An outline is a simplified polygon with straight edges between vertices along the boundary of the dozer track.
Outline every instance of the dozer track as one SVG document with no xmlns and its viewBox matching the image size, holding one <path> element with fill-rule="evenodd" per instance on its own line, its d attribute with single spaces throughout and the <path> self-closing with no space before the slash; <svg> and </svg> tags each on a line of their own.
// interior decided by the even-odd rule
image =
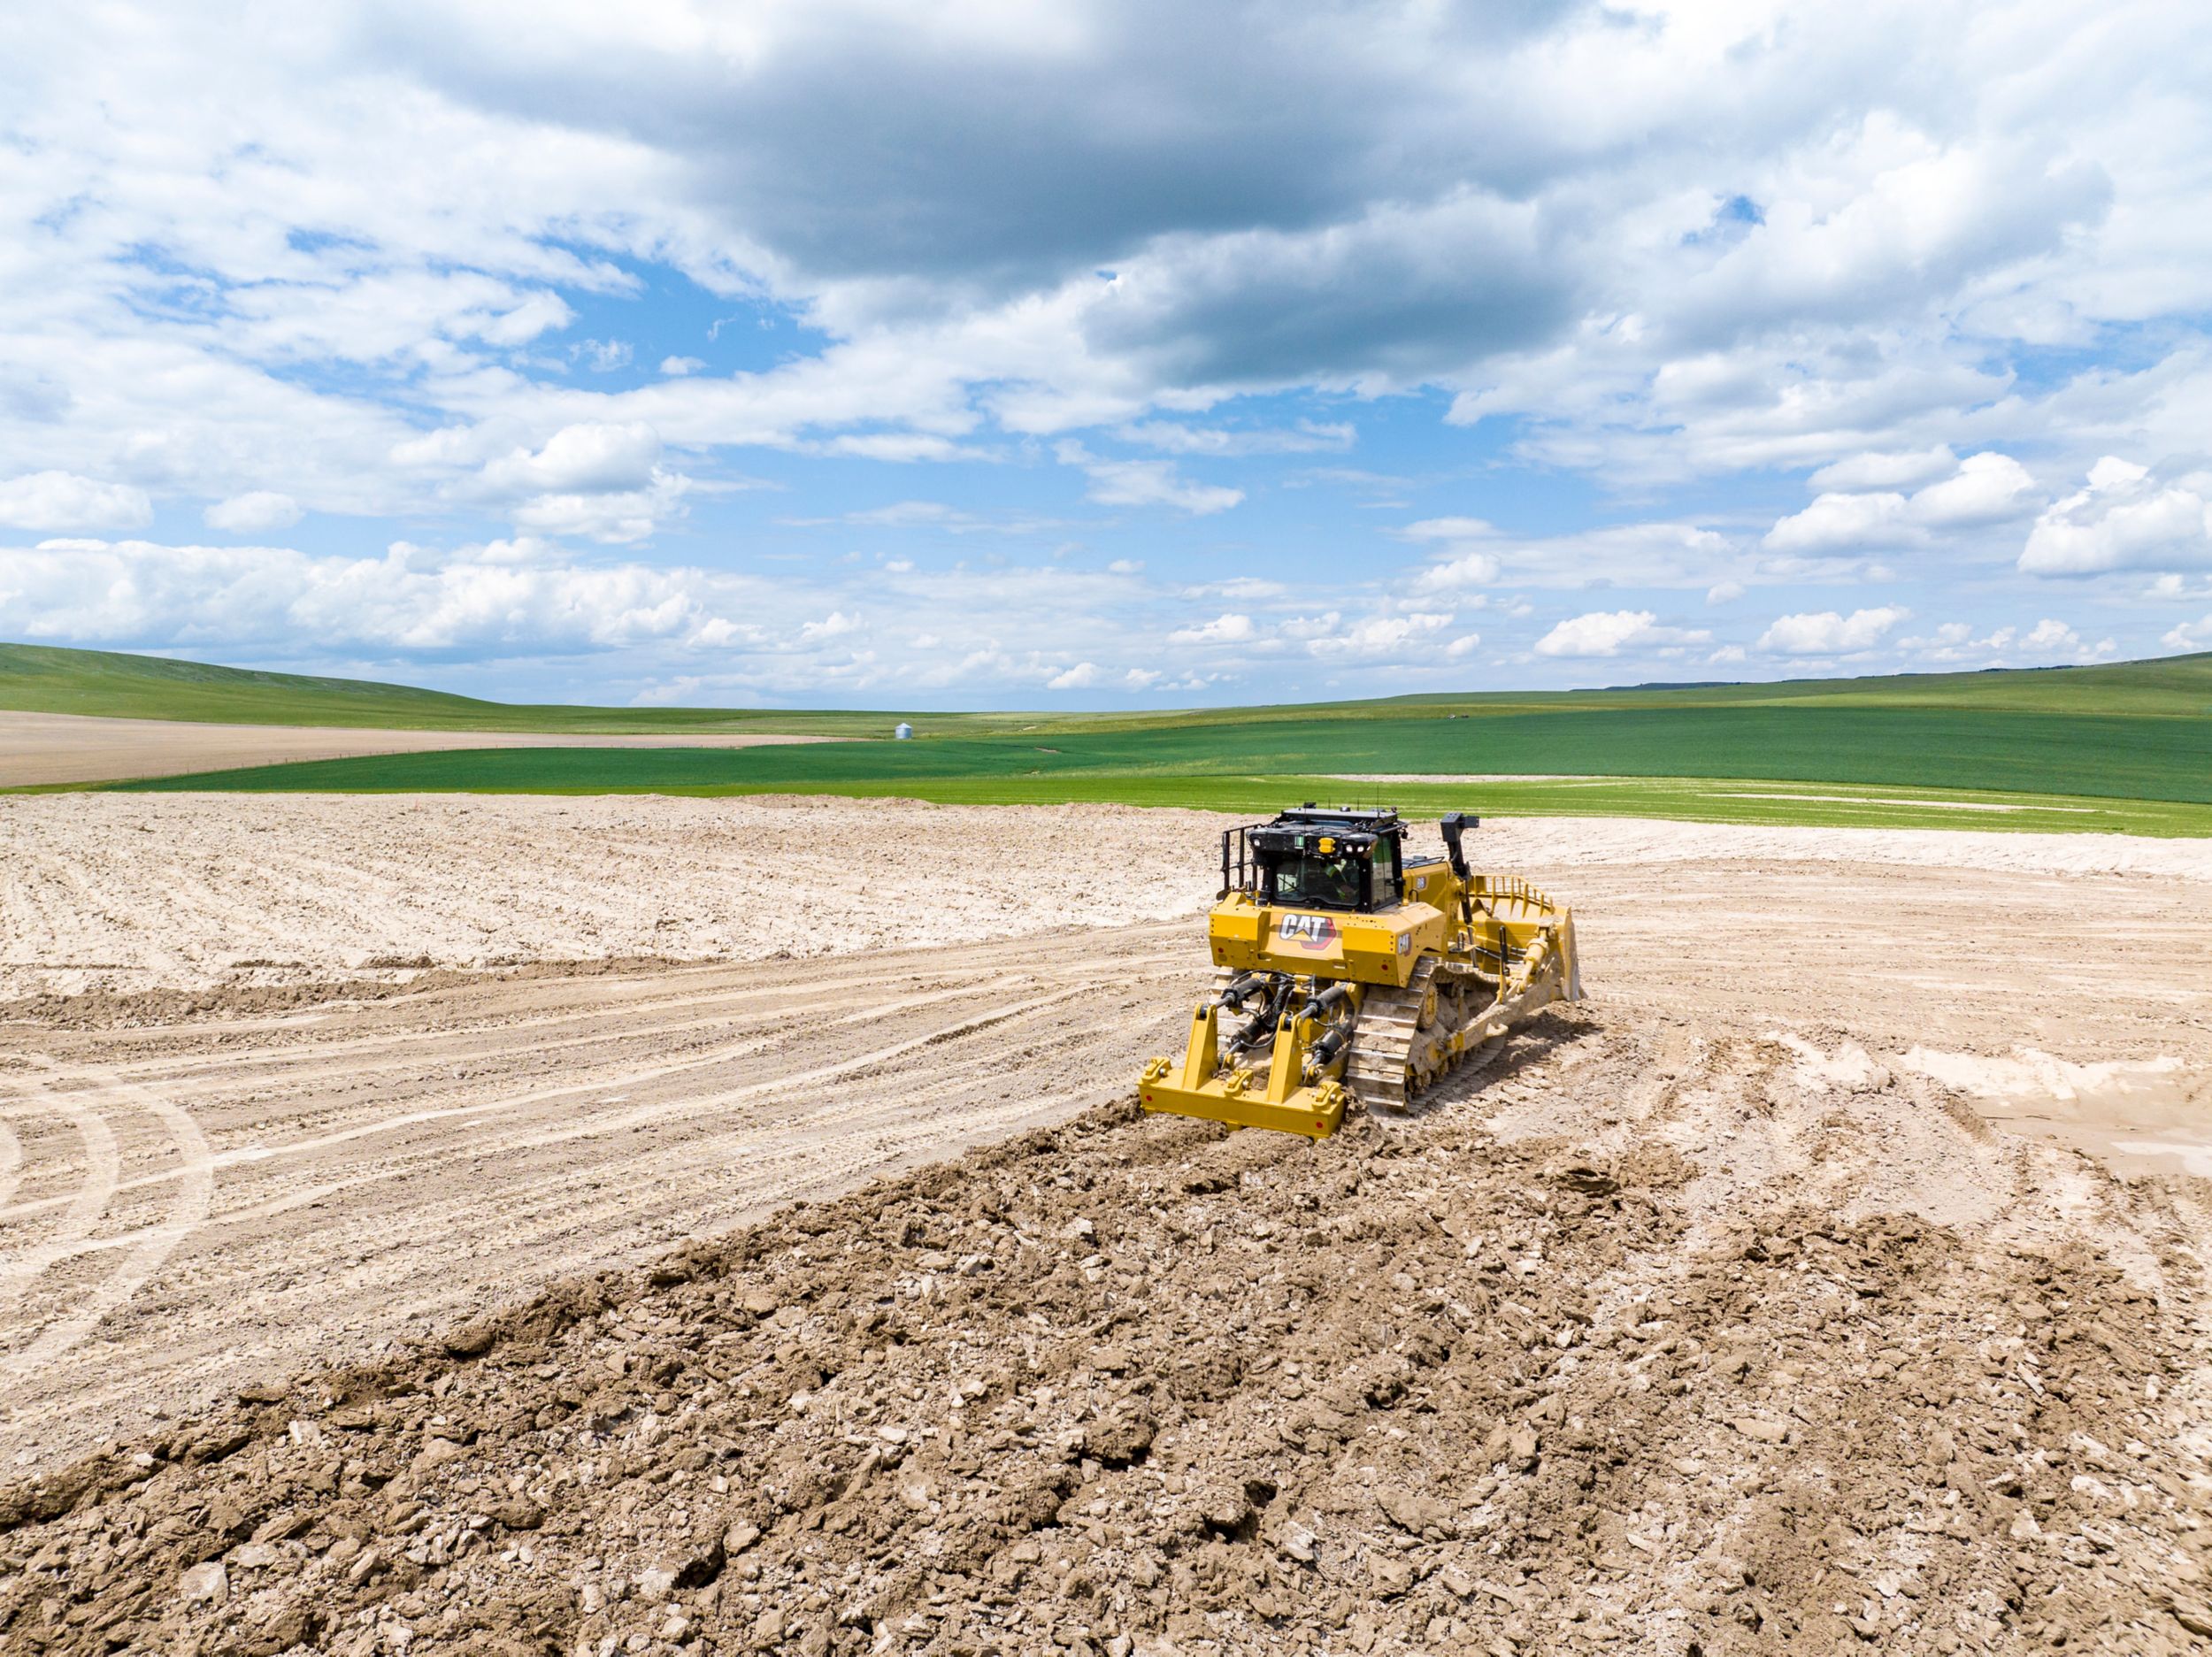
<svg viewBox="0 0 2212 1657">
<path fill-rule="evenodd" d="M 1421 960 L 1405 987 L 1371 989 L 1357 1020 L 1344 1078 L 1356 1100 L 1364 1108 L 1400 1110 L 1448 1075 L 1495 1037 L 1474 1026 L 1495 1000 L 1494 986 L 1458 965 L 1432 956 Z"/>
<path fill-rule="evenodd" d="M 1476 1013 L 1494 1001 L 1494 986 L 1432 955 L 1418 963 L 1405 987 L 1365 986 L 1341 1077 L 1353 1099 L 1363 1108 L 1402 1111 L 1414 1099 L 1448 1076 L 1484 1043 L 1479 1032 L 1468 1031 Z M 1238 975 L 1225 969 L 1217 972 L 1214 988 L 1217 999 Z M 1221 1033 L 1223 1061 L 1230 1062 L 1229 1030 Z M 1263 1041 L 1251 1055 L 1255 1062 L 1269 1054 L 1271 1045 Z"/>
<path fill-rule="evenodd" d="M 1419 963 L 1404 988 L 1370 988 L 1355 1026 L 1344 1080 L 1356 1101 L 1364 1108 L 1403 1110 L 1416 1093 L 1417 1048 L 1425 1049 L 1430 1044 L 1424 1035 L 1422 1014 L 1426 1011 L 1431 1027 L 1438 1017 L 1433 958 Z"/>
</svg>

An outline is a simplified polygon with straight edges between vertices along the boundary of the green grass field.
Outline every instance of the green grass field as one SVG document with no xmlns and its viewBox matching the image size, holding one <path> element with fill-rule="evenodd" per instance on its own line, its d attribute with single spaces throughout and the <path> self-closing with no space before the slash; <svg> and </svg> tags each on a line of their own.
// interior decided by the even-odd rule
<svg viewBox="0 0 2212 1657">
<path fill-rule="evenodd" d="M 0 709 L 126 717 L 272 725 L 609 733 L 764 731 L 879 736 L 897 718 L 912 717 L 938 735 L 1161 730 L 1190 725 L 1276 724 L 1340 717 L 1425 721 L 1455 713 L 1466 717 L 1673 709 L 1833 707 L 2199 719 L 2212 717 L 2212 653 L 2095 667 L 1557 692 L 1464 693 L 1233 709 L 1097 713 L 941 713 L 891 708 L 873 711 L 623 708 L 493 702 L 398 685 L 280 674 L 125 654 L 0 643 Z"/>
<path fill-rule="evenodd" d="M 1521 778 L 1471 783 L 1374 783 L 1300 772 L 914 772 L 897 777 L 793 775 L 777 767 L 733 777 L 733 758 L 807 750 L 672 750 L 508 749 L 302 763 L 112 786 L 131 792 L 517 793 L 549 794 L 629 793 L 699 796 L 797 793 L 920 799 L 940 803 L 1047 804 L 1088 802 L 1267 813 L 1302 800 L 1385 802 L 1415 817 L 1467 808 L 1492 816 L 1610 816 L 1753 824 L 2131 833 L 2160 836 L 2212 836 L 2212 806 L 2108 797 L 1718 778 Z"/>
<path fill-rule="evenodd" d="M 989 803 L 1106 801 L 1265 810 L 1290 797 L 1380 796 L 1413 811 L 1472 802 L 1493 812 L 1659 816 L 1712 820 L 2096 830 L 2158 834 L 2212 834 L 2212 654 L 2097 668 L 1559 693 L 1500 693 L 1240 710 L 1077 715 L 912 713 L 919 738 L 749 749 L 492 749 L 309 762 L 116 785 L 146 791 L 640 793 L 703 794 L 817 792 Z M 0 706 L 249 722 L 586 732 L 747 730 L 878 736 L 899 711 L 864 713 L 518 708 L 394 687 L 254 673 L 107 654 L 0 647 Z M 1340 783 L 1339 773 L 1510 774 L 1516 780 L 1477 785 Z"/>
<path fill-rule="evenodd" d="M 752 710 L 638 709 L 500 703 L 394 684 L 256 671 L 150 656 L 0 643 L 0 710 L 203 723 L 388 729 L 596 733 L 733 733 L 757 730 L 811 734 L 879 734 L 888 727 L 883 716 L 833 710 L 764 712 Z"/>
</svg>

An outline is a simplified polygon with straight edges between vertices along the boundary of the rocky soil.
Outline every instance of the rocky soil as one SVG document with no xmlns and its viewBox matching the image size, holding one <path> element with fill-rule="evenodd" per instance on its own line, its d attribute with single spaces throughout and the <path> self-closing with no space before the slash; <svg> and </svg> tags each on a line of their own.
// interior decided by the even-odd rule
<svg viewBox="0 0 2212 1657">
<path fill-rule="evenodd" d="M 2119 1180 L 2074 1151 L 2001 1138 L 1912 1078 L 1812 1062 L 1800 1047 L 1571 1010 L 1539 1024 L 1488 1076 L 1458 1081 L 1409 1122 L 1366 1122 L 1322 1144 L 1105 1110 L 621 1271 L 572 1279 L 372 1367 L 265 1379 L 211 1415 L 112 1443 L 96 1456 L 0 1495 L 0 1645 L 9 1652 L 679 1653 L 1412 1652 L 2183 1651 L 2207 1637 L 2206 1333 L 2196 1182 Z M 1944 1151 L 1955 1178 L 1916 1197 L 1881 1178 L 1896 1144 Z"/>
</svg>

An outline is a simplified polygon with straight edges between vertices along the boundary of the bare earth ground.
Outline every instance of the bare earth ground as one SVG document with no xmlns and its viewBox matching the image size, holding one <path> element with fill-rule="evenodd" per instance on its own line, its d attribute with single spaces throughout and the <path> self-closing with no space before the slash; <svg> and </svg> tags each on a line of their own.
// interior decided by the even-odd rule
<svg viewBox="0 0 2212 1657">
<path fill-rule="evenodd" d="M 1212 892 L 1215 819 L 1198 814 L 1104 808 L 939 808 L 845 800 L 342 796 L 242 797 L 168 795 L 27 796 L 0 802 L 0 1000 L 50 992 L 219 989 L 326 982 L 335 970 L 395 980 L 426 966 L 476 968 L 581 959 L 729 960 L 859 952 L 902 944 L 956 944 L 1063 925 L 1100 926 L 1187 913 Z"/>
<path fill-rule="evenodd" d="M 366 729 L 138 720 L 0 710 L 0 788 L 148 778 L 280 763 L 415 751 L 540 747 L 750 747 L 842 739 L 767 734 L 634 735 Z"/>
<path fill-rule="evenodd" d="M 2182 1650 L 2205 1631 L 2208 1068 L 2212 1060 L 2212 856 L 2173 843 L 1538 821 L 1484 829 L 1484 854 L 1574 900 L 1592 1001 L 1551 1016 L 1405 1122 L 1364 1121 L 1322 1145 L 1126 1116 L 1133 1068 L 1174 1039 L 1206 969 L 1195 946 L 1212 820 L 1190 814 L 758 802 L 140 801 L 86 797 L 6 802 L 0 915 L 16 1004 L 0 1038 L 0 1646 L 12 1651 L 1259 1651 Z M 1072 1116 L 1068 1124 L 833 1197 L 950 1145 Z M 342 970 L 415 927 L 420 968 Z M 736 964 L 569 960 L 718 950 Z M 794 1196 L 821 1197 L 752 1230 L 727 1230 Z"/>
</svg>

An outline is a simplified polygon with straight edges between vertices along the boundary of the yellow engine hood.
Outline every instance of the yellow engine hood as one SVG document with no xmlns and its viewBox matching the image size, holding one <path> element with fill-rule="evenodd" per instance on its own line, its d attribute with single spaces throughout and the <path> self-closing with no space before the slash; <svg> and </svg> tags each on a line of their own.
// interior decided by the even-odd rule
<svg viewBox="0 0 2212 1657">
<path fill-rule="evenodd" d="M 1240 894 L 1217 903 L 1210 915 L 1210 940 L 1215 964 L 1238 970 L 1266 970 L 1403 986 L 1423 950 L 1442 947 L 1447 927 L 1446 916 L 1425 902 L 1407 902 L 1379 914 L 1356 914 L 1260 905 Z"/>
</svg>

